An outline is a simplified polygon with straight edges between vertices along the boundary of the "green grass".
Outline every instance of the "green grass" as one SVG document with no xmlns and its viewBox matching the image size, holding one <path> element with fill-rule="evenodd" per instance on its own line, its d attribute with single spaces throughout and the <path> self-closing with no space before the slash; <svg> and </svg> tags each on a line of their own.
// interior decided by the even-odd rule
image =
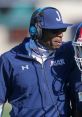
<svg viewBox="0 0 82 117">
<path fill-rule="evenodd" d="M 9 113 L 11 109 L 11 105 L 7 103 L 6 103 L 4 107 L 3 116 L 1 117 L 10 117 L 9 114 Z"/>
</svg>

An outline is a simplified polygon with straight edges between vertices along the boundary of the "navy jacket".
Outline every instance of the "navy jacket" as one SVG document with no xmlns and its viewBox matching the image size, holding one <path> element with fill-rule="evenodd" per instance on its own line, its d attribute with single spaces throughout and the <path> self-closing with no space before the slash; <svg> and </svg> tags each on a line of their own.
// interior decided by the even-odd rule
<svg viewBox="0 0 82 117">
<path fill-rule="evenodd" d="M 74 59 L 74 51 L 71 42 L 66 43 L 61 46 L 60 48 L 53 52 L 54 53 L 50 56 L 48 58 L 43 64 L 41 64 L 29 55 L 27 49 L 26 51 L 25 44 L 29 44 L 29 39 L 25 39 L 21 44 L 7 52 L 2 55 L 0 59 L 0 103 L 5 103 L 8 99 L 8 101 L 12 106 L 12 110 L 10 113 L 11 117 L 70 117 L 70 112 L 69 101 L 71 98 L 74 105 L 73 109 L 74 108 L 81 109 L 82 105 L 82 102 L 78 95 L 82 90 L 82 86 L 81 82 L 80 73 Z M 69 87 L 69 89 L 68 90 L 68 85 Z M 69 91 L 70 88 L 70 94 Z"/>
</svg>

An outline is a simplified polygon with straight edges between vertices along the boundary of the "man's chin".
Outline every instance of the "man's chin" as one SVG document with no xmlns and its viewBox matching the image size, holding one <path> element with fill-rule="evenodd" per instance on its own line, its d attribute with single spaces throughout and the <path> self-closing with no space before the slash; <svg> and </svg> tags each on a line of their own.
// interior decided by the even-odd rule
<svg viewBox="0 0 82 117">
<path fill-rule="evenodd" d="M 54 46 L 51 48 L 55 49 L 60 48 L 60 46 Z"/>
</svg>

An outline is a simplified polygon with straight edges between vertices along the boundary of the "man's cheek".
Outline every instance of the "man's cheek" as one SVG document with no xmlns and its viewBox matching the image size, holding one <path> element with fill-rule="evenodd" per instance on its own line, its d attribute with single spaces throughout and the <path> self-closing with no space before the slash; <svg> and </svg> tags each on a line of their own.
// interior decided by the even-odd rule
<svg viewBox="0 0 82 117">
<path fill-rule="evenodd" d="M 52 44 L 52 47 L 55 48 L 59 48 L 61 45 L 61 43 L 56 42 Z"/>
</svg>

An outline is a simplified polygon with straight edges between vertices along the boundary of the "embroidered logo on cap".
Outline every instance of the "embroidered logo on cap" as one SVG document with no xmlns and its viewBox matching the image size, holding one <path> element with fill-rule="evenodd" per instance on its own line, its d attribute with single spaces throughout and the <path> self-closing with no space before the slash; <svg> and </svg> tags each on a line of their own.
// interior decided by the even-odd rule
<svg viewBox="0 0 82 117">
<path fill-rule="evenodd" d="M 60 15 L 58 11 L 56 11 L 56 12 L 58 16 L 56 19 L 56 21 L 61 21 L 62 20 Z"/>
</svg>

